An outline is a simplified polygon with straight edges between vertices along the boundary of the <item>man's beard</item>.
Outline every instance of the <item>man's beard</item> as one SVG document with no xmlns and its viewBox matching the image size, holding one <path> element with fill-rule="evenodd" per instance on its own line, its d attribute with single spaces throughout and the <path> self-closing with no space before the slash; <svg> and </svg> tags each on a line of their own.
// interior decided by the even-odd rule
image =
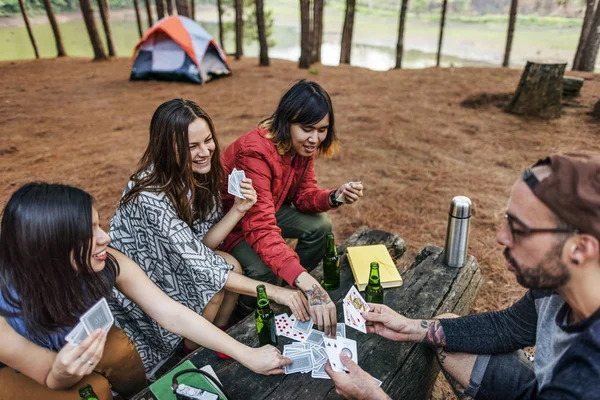
<svg viewBox="0 0 600 400">
<path fill-rule="evenodd" d="M 510 253 L 509 249 L 505 247 L 504 254 L 505 258 L 511 263 L 515 270 L 515 275 L 518 283 L 527 288 L 532 289 L 557 289 L 566 283 L 570 279 L 570 274 L 566 265 L 561 260 L 562 251 L 564 240 L 559 243 L 553 249 L 548 252 L 542 261 L 536 267 L 523 267 L 517 263 Z"/>
</svg>

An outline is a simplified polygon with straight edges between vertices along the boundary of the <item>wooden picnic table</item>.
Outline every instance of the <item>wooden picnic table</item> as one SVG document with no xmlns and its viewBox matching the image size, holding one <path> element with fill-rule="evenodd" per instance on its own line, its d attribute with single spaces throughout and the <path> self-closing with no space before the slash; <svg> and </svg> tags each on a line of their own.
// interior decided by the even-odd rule
<svg viewBox="0 0 600 400">
<path fill-rule="evenodd" d="M 409 318 L 429 318 L 442 313 L 450 312 L 462 315 L 469 313 L 483 280 L 476 260 L 470 255 L 462 268 L 451 268 L 443 265 L 443 248 L 427 245 L 417 256 L 409 269 L 401 272 L 404 283 L 401 287 L 385 289 L 384 303 Z M 346 326 L 346 336 L 357 341 L 359 365 L 370 374 L 383 382 L 382 387 L 393 399 L 424 399 L 429 397 L 439 371 L 432 349 L 421 344 L 392 342 L 377 335 L 365 334 Z M 228 393 L 234 399 L 320 399 L 339 398 L 330 379 L 313 379 L 310 373 L 269 376 L 255 374 L 234 360 L 221 360 L 211 350 L 200 348 L 181 361 L 190 360 L 199 367 L 209 364 L 213 367 Z M 406 250 L 405 241 L 391 233 L 362 227 L 337 249 L 341 257 L 341 280 L 339 289 L 329 292 L 331 299 L 336 303 L 338 322 L 343 322 L 342 300 L 354 282 L 345 252 L 347 246 L 377 244 L 385 244 L 394 260 L 398 260 Z M 253 347 L 259 347 L 254 322 L 254 315 L 252 314 L 228 330 L 228 334 L 239 341 Z M 156 400 L 150 391 L 146 388 L 131 400 Z M 291 339 L 279 336 L 278 347 L 282 350 L 284 345 L 292 343 Z M 320 265 L 311 273 L 319 282 L 322 278 L 322 269 Z M 271 304 L 276 314 L 290 311 L 278 305 Z"/>
</svg>

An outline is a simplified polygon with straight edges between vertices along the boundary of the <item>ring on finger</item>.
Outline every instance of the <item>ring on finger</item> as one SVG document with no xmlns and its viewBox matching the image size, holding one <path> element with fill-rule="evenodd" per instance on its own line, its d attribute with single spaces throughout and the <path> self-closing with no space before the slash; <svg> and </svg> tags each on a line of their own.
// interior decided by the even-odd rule
<svg viewBox="0 0 600 400">
<path fill-rule="evenodd" d="M 87 360 L 87 362 L 90 366 L 94 365 L 94 362 L 91 361 L 91 359 L 89 360 Z"/>
</svg>

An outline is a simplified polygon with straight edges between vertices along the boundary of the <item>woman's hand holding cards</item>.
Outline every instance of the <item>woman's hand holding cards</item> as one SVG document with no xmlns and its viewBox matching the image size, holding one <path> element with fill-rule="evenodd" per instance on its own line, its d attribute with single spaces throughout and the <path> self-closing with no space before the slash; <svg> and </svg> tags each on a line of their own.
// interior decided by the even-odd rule
<svg viewBox="0 0 600 400">
<path fill-rule="evenodd" d="M 70 343 L 66 343 L 56 357 L 51 370 L 47 378 L 46 382 L 49 387 L 53 389 L 61 389 L 69 387 L 76 383 L 85 376 L 90 374 L 101 360 L 106 342 L 107 332 L 101 329 L 97 329 L 89 335 L 78 345 L 74 345 Z"/>
<path fill-rule="evenodd" d="M 251 178 L 242 178 L 240 185 L 240 191 L 244 198 L 241 198 L 236 196 L 234 202 L 234 206 L 240 214 L 244 214 L 256 203 L 257 199 L 257 195 L 255 190 L 253 187 Z"/>
<path fill-rule="evenodd" d="M 291 364 L 292 360 L 282 355 L 280 351 L 275 347 L 270 345 L 266 345 L 259 348 L 253 348 L 251 352 L 246 352 L 244 357 L 238 359 L 239 362 L 254 372 L 264 375 L 271 375 L 282 374 L 284 373 L 283 366 Z"/>
<path fill-rule="evenodd" d="M 351 204 L 359 200 L 360 197 L 363 197 L 363 186 L 361 182 L 348 182 L 338 188 L 335 193 L 335 198 L 336 200 L 347 204 Z"/>
</svg>

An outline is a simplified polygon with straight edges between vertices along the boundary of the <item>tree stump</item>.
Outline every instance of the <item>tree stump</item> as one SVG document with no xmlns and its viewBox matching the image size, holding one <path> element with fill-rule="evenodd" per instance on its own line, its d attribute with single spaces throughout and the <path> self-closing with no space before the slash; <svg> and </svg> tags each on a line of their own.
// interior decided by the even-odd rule
<svg viewBox="0 0 600 400">
<path fill-rule="evenodd" d="M 581 87 L 583 86 L 584 80 L 583 78 L 567 76 L 563 76 L 563 96 L 574 97 L 579 96 Z"/>
<path fill-rule="evenodd" d="M 544 119 L 550 119 L 559 118 L 561 114 L 561 106 L 563 86 L 563 77 L 566 66 L 566 62 L 557 63 L 528 61 L 522 75 L 518 86 L 515 95 L 506 107 L 505 111 L 518 115 L 538 117 Z"/>
</svg>

